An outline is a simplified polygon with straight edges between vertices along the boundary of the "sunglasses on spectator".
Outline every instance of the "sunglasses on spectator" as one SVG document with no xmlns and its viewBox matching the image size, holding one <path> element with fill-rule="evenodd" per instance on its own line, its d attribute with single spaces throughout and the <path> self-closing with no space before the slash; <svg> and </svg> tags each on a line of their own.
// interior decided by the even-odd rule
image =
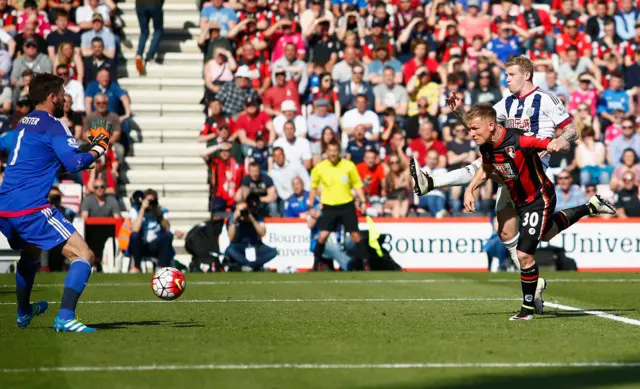
<svg viewBox="0 0 640 389">
<path fill-rule="evenodd" d="M 69 75 L 69 72 L 59 72 L 56 74 L 60 77 L 65 77 Z"/>
<path fill-rule="evenodd" d="M 95 189 L 105 189 L 105 186 L 103 185 L 99 185 L 101 186 L 95 186 Z"/>
<path fill-rule="evenodd" d="M 391 161 L 388 163 L 391 165 L 395 165 L 399 164 L 399 161 L 395 160 Z"/>
<path fill-rule="evenodd" d="M 24 46 L 27 48 L 36 48 L 36 45 L 34 44 L 28 44 Z"/>
<path fill-rule="evenodd" d="M 570 179 L 570 176 L 558 176 L 557 178 L 560 180 Z"/>
<path fill-rule="evenodd" d="M 352 72 L 354 75 L 362 75 L 365 73 L 362 71 L 356 71 Z"/>
<path fill-rule="evenodd" d="M 622 126 L 622 129 L 633 129 L 633 126 Z"/>
<path fill-rule="evenodd" d="M 429 106 L 426 104 L 419 104 L 418 107 L 421 108 L 426 108 Z"/>
<path fill-rule="evenodd" d="M 107 105 L 107 102 L 105 101 L 96 101 L 94 104 L 94 105 L 99 106 Z"/>
</svg>

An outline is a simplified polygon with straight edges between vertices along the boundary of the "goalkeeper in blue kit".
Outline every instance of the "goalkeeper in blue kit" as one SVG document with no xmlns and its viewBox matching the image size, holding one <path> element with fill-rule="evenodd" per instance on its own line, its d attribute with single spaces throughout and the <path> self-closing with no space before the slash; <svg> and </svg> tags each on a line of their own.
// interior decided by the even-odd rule
<svg viewBox="0 0 640 389">
<path fill-rule="evenodd" d="M 68 127 L 59 118 L 63 116 L 64 98 L 64 81 L 59 77 L 49 74 L 37 74 L 30 85 L 30 97 L 36 109 L 20 121 L 16 129 L 16 139 L 9 156 L 4 178 L 0 188 L 0 231 L 5 235 L 13 249 L 21 252 L 16 271 L 17 327 L 26 328 L 34 317 L 43 314 L 48 308 L 48 302 L 30 303 L 30 295 L 42 250 L 49 250 L 62 244 L 62 254 L 72 262 L 66 277 L 60 308 L 53 326 L 56 331 L 67 332 L 96 332 L 90 328 L 77 321 L 75 313 L 77 303 L 88 281 L 95 258 L 85 241 L 59 211 L 48 203 L 48 194 L 55 177 L 61 168 L 69 172 L 76 172 L 89 168 L 95 160 L 101 157 L 108 148 L 111 134 L 111 126 L 103 118 L 91 121 L 90 152 L 81 152 L 75 139 Z"/>
</svg>

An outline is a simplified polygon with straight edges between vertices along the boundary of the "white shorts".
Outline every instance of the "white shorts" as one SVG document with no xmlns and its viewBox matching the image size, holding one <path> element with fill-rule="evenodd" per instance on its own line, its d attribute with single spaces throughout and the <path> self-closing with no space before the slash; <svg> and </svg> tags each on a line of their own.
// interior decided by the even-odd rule
<svg viewBox="0 0 640 389">
<path fill-rule="evenodd" d="M 496 199 L 496 203 L 495 208 L 496 212 L 500 212 L 503 209 L 509 204 L 515 208 L 515 205 L 511 199 L 509 191 L 507 185 L 502 185 L 497 189 Z M 549 165 L 550 156 L 547 155 L 541 159 L 543 166 L 544 170 L 546 171 Z"/>
</svg>

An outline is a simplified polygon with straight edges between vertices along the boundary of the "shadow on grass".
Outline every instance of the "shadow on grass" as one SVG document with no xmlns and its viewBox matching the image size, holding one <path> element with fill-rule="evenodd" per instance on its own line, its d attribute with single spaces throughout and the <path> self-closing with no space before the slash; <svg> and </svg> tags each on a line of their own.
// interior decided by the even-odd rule
<svg viewBox="0 0 640 389">
<path fill-rule="evenodd" d="M 161 326 L 177 328 L 191 328 L 206 327 L 202 324 L 197 322 L 191 321 L 181 321 L 179 322 L 167 321 L 149 320 L 147 321 L 125 321 L 106 323 L 87 324 L 87 326 L 100 330 L 107 330 L 120 329 L 137 326 Z"/>
<path fill-rule="evenodd" d="M 551 310 L 547 309 L 543 315 L 539 315 L 535 317 L 542 319 L 553 318 L 580 317 L 587 316 L 594 316 L 581 311 L 569 311 Z M 509 317 L 518 312 L 514 311 L 495 311 L 493 312 L 482 312 L 464 313 L 463 316 L 489 316 L 500 315 Z M 596 309 L 589 309 L 589 311 L 595 311 L 613 314 L 622 315 L 625 313 L 634 313 L 638 311 L 634 309 Z"/>
<path fill-rule="evenodd" d="M 483 375 L 479 375 L 455 382 L 442 384 L 436 384 L 429 382 L 402 385 L 382 386 L 374 387 L 378 389 L 495 389 L 503 388 L 532 389 L 549 389 L 553 388 L 570 389 L 600 388 L 617 387 L 634 384 L 640 385 L 640 367 L 595 367 L 591 368 L 567 368 L 563 371 L 536 368 L 532 368 L 530 373 L 510 373 L 497 376 L 489 375 L 492 371 L 488 368 Z"/>
</svg>

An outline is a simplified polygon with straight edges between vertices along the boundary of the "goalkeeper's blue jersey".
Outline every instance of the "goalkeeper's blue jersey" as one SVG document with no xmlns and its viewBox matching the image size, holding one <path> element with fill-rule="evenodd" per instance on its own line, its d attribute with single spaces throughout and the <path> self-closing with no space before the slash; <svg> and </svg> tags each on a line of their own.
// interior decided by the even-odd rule
<svg viewBox="0 0 640 389">
<path fill-rule="evenodd" d="M 90 153 L 81 153 L 75 138 L 67 126 L 60 120 L 42 110 L 35 110 L 19 122 L 16 131 L 16 140 L 8 159 L 4 179 L 0 187 L 0 217 L 9 218 L 27 215 L 49 207 L 48 194 L 58 172 L 61 168 L 71 172 L 83 170 L 93 162 L 94 158 Z"/>
</svg>

